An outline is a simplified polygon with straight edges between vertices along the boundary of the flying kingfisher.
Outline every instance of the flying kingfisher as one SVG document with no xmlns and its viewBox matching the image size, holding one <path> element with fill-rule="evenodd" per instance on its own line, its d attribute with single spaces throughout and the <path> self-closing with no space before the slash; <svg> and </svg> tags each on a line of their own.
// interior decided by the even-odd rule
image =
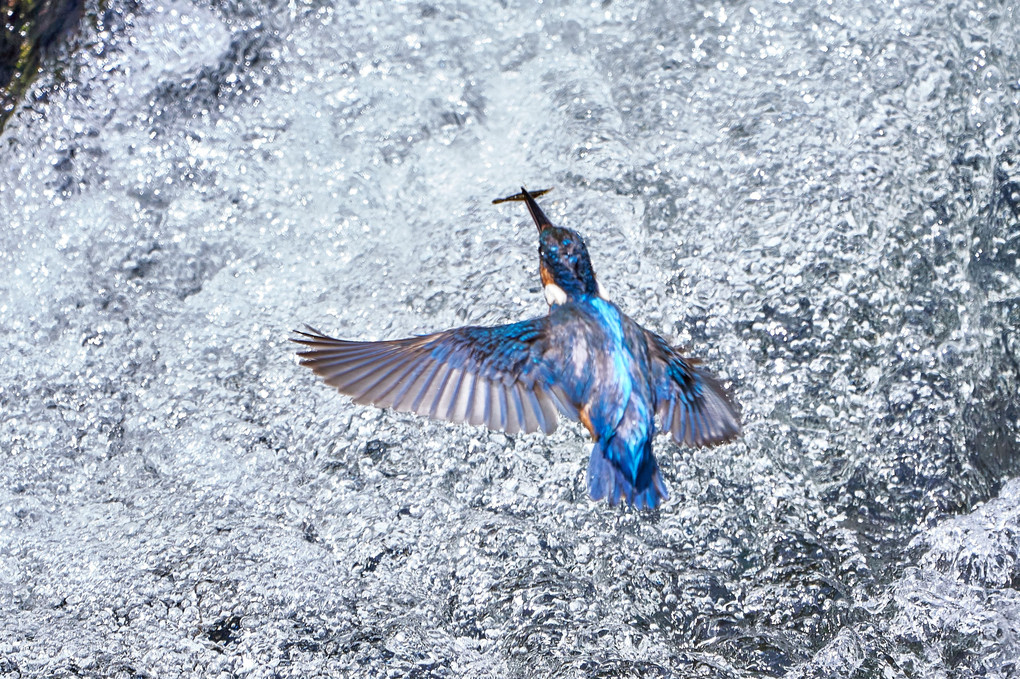
<svg viewBox="0 0 1020 679">
<path fill-rule="evenodd" d="M 520 193 L 493 202 L 524 201 L 539 232 L 540 275 L 550 312 L 546 316 L 495 327 L 463 327 L 408 339 L 368 342 L 334 339 L 311 329 L 297 331 L 293 341 L 303 345 L 300 362 L 357 403 L 388 407 L 457 423 L 466 422 L 512 433 L 556 430 L 557 412 L 583 423 L 595 441 L 586 475 L 590 497 L 616 506 L 623 501 L 636 508 L 655 508 L 669 496 L 652 449 L 657 414 L 662 426 L 679 443 L 701 447 L 730 441 L 741 433 L 737 411 L 723 387 L 693 360 L 684 357 L 661 337 L 637 324 L 608 299 L 596 278 L 584 240 L 576 231 L 554 226 L 534 200 L 548 190 L 531 192 L 522 187 Z"/>
</svg>

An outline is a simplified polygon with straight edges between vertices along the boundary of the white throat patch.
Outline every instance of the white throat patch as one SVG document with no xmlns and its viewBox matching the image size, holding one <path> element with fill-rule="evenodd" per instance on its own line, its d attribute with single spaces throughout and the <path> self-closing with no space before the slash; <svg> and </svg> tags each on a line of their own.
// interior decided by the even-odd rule
<svg viewBox="0 0 1020 679">
<path fill-rule="evenodd" d="M 564 290 L 553 282 L 544 286 L 544 292 L 547 303 L 551 306 L 565 303 L 567 300 L 567 296 Z"/>
</svg>

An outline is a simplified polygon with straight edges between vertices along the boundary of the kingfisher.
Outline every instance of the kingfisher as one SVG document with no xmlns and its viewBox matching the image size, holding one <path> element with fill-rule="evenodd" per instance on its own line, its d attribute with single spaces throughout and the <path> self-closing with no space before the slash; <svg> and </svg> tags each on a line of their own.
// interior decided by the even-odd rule
<svg viewBox="0 0 1020 679">
<path fill-rule="evenodd" d="M 659 335 L 642 327 L 613 303 L 597 280 L 584 239 L 577 231 L 553 225 L 534 199 L 550 190 L 530 192 L 522 186 L 520 193 L 493 202 L 524 201 L 539 232 L 539 270 L 549 311 L 545 316 L 494 327 L 467 326 L 405 339 L 382 341 L 352 341 L 332 338 L 308 326 L 290 339 L 304 346 L 299 361 L 355 402 L 417 413 L 435 419 L 481 426 L 510 433 L 554 432 L 559 414 L 584 424 L 594 441 L 587 470 L 587 486 L 591 500 L 652 510 L 670 497 L 652 448 L 657 418 L 677 443 L 695 447 L 711 446 L 734 440 L 741 430 L 737 409 L 724 387 L 694 359 L 686 358 Z"/>
</svg>

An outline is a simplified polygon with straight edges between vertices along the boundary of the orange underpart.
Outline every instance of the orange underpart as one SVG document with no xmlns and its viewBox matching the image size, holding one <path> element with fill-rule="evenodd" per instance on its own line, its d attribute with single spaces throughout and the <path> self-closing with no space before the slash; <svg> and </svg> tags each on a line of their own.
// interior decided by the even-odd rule
<svg viewBox="0 0 1020 679">
<path fill-rule="evenodd" d="M 579 410 L 579 418 L 581 422 L 588 430 L 596 443 L 599 438 L 595 431 L 590 418 L 587 404 Z"/>
<path fill-rule="evenodd" d="M 541 281 L 544 286 L 548 285 L 554 282 L 552 275 L 544 264 L 540 266 L 540 275 Z"/>
</svg>

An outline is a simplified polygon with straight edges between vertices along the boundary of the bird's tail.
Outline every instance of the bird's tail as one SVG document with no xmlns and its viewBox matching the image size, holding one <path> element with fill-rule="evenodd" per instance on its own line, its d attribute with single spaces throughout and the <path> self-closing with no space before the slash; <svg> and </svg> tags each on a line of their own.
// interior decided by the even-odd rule
<svg viewBox="0 0 1020 679">
<path fill-rule="evenodd" d="M 588 486 L 591 499 L 597 501 L 605 498 L 611 506 L 617 506 L 623 500 L 638 509 L 654 509 L 663 501 L 668 500 L 669 495 L 656 461 L 652 453 L 650 439 L 646 442 L 636 474 L 633 480 L 617 461 L 627 458 L 613 449 L 615 444 L 623 444 L 615 437 L 596 442 L 592 450 L 588 470 Z"/>
</svg>

